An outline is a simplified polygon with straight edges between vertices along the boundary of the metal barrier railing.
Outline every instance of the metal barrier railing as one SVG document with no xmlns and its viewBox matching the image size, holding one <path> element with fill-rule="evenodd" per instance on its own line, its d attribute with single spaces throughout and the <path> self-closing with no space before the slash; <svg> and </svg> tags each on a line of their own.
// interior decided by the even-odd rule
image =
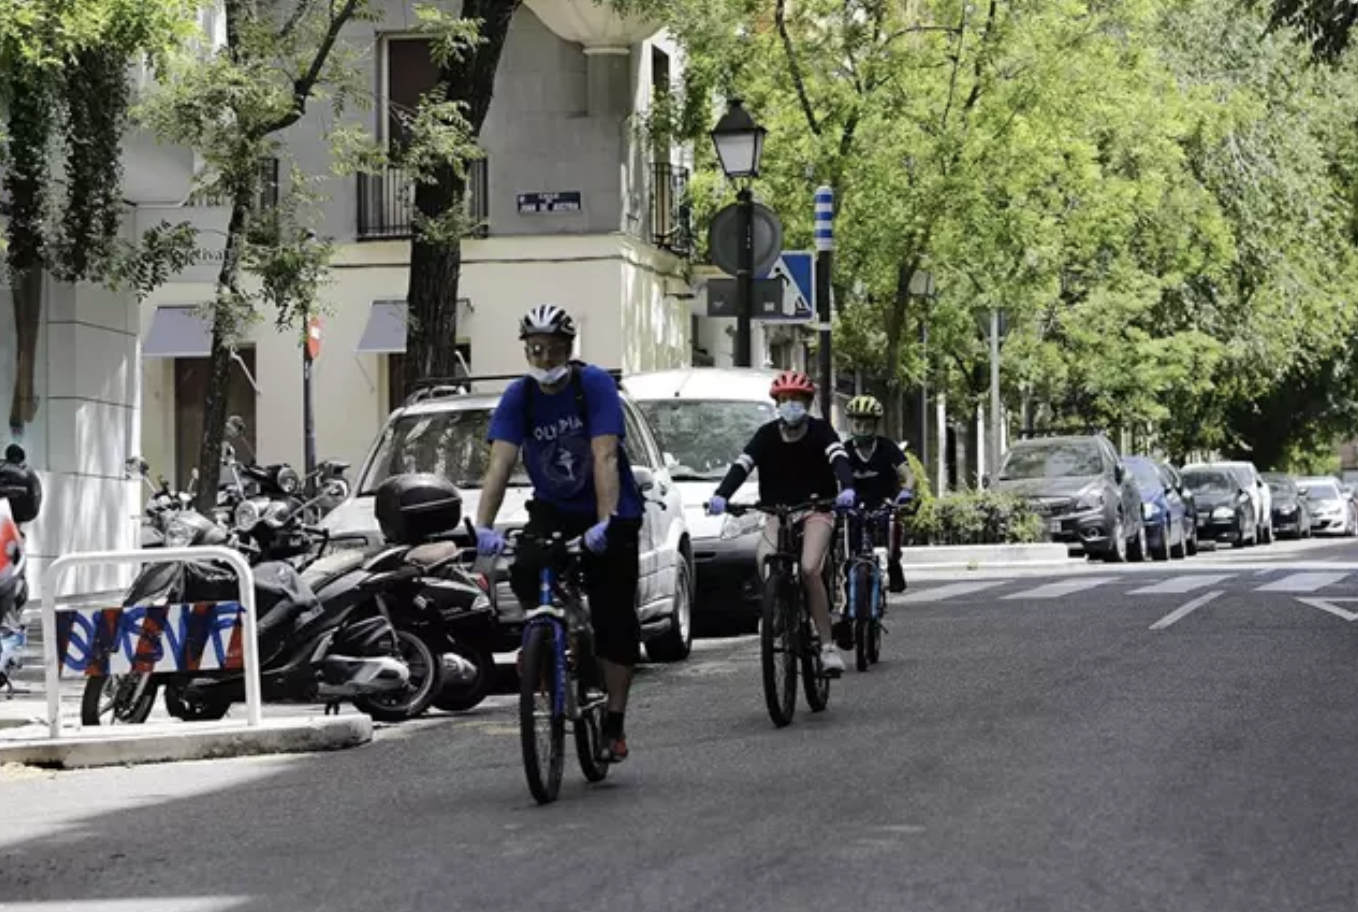
<svg viewBox="0 0 1358 912">
<path fill-rule="evenodd" d="M 57 558 L 46 569 L 42 576 L 42 620 L 44 659 L 50 737 L 59 738 L 61 730 L 61 711 L 59 695 L 61 654 L 58 647 L 57 610 L 74 611 L 78 608 L 59 609 L 56 585 L 62 573 L 73 567 L 94 565 L 193 562 L 214 560 L 226 563 L 235 571 L 239 590 L 239 602 L 244 616 L 242 644 L 247 712 L 246 723 L 250 728 L 262 725 L 262 703 L 253 573 L 245 557 L 235 550 L 220 546 L 201 546 L 188 548 L 162 548 L 70 554 Z"/>
</svg>

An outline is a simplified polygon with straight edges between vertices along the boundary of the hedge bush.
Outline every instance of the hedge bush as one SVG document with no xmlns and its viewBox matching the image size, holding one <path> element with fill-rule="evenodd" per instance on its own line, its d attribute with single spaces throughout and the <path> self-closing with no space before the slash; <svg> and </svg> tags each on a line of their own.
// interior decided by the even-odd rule
<svg viewBox="0 0 1358 912">
<path fill-rule="evenodd" d="M 918 509 L 906 523 L 907 543 L 915 545 L 958 545 L 1030 543 L 1042 540 L 1044 531 L 1041 518 L 1033 512 L 1026 502 L 1014 496 L 987 491 L 954 493 L 938 498 L 930 496 L 925 488 L 923 493 L 918 495 Z"/>
</svg>

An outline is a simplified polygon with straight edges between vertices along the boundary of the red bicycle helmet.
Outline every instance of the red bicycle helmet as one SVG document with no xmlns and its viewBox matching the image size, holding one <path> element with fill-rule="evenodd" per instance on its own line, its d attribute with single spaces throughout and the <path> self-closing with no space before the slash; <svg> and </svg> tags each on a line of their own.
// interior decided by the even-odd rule
<svg viewBox="0 0 1358 912">
<path fill-rule="evenodd" d="M 813 399 L 815 395 L 815 385 L 806 374 L 796 371 L 784 371 L 775 378 L 770 389 L 770 397 L 775 398 L 781 395 L 790 394 L 799 394 Z"/>
</svg>

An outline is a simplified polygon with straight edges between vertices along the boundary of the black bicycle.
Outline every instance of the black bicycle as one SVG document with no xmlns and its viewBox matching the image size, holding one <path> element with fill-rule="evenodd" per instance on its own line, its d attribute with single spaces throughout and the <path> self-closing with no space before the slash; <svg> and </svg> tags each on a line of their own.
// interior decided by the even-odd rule
<svg viewBox="0 0 1358 912">
<path fill-rule="evenodd" d="M 779 534 L 776 551 L 765 556 L 762 569 L 767 568 L 764 586 L 760 629 L 763 688 L 769 714 L 777 728 L 790 724 L 795 713 L 798 667 L 800 663 L 807 703 L 813 712 L 824 711 L 829 701 L 830 677 L 823 667 L 820 654 L 821 642 L 812 620 L 800 572 L 800 557 L 802 546 L 802 523 L 794 520 L 800 512 L 833 506 L 833 499 L 814 499 L 799 505 L 727 504 L 726 511 L 737 516 L 756 510 L 779 519 Z M 832 593 L 836 561 L 832 552 L 826 556 L 827 593 Z"/>
<path fill-rule="evenodd" d="M 893 504 L 870 510 L 859 507 L 852 515 L 852 520 L 844 523 L 842 548 L 845 558 L 845 573 L 847 592 L 845 619 L 851 626 L 854 643 L 857 670 L 862 673 L 879 661 L 884 628 L 882 622 L 886 602 L 882 568 L 876 549 L 881 544 L 889 544 L 890 524 L 894 520 L 897 509 Z M 887 533 L 886 542 L 880 541 L 884 529 Z"/>
<path fill-rule="evenodd" d="M 529 539 L 548 554 L 540 574 L 540 605 L 526 612 L 519 671 L 520 683 L 520 728 L 524 768 L 530 791 L 539 804 L 551 803 L 557 797 L 564 769 L 566 723 L 572 725 L 578 760 L 588 782 L 600 782 L 606 777 L 609 764 L 600 758 L 607 699 L 593 645 L 593 628 L 582 593 L 583 575 L 581 565 L 582 537 L 566 540 L 559 532 Z M 512 559 L 526 533 L 521 529 L 509 532 L 501 555 Z"/>
</svg>

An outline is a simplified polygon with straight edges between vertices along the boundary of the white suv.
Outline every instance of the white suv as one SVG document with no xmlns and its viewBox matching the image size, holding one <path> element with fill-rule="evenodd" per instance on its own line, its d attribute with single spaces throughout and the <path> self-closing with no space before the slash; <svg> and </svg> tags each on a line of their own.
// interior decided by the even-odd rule
<svg viewBox="0 0 1358 912">
<path fill-rule="evenodd" d="M 330 530 L 337 547 L 380 545 L 380 532 L 373 512 L 375 491 L 388 477 L 402 473 L 429 472 L 443 476 L 458 486 L 464 500 L 463 515 L 474 517 L 490 451 L 486 433 L 500 394 L 465 393 L 447 387 L 418 391 L 392 413 L 357 476 L 352 495 L 324 518 L 321 525 Z M 640 571 L 637 608 L 648 658 L 669 663 L 686 659 L 691 649 L 693 576 L 692 553 L 681 498 L 648 425 L 634 404 L 623 395 L 625 430 L 624 448 L 647 504 L 640 534 Z M 526 504 L 533 492 L 521 462 L 510 481 L 496 527 L 503 531 L 527 523 Z M 505 631 L 501 649 L 517 650 L 523 613 L 503 573 L 497 582 L 501 625 Z"/>
</svg>

